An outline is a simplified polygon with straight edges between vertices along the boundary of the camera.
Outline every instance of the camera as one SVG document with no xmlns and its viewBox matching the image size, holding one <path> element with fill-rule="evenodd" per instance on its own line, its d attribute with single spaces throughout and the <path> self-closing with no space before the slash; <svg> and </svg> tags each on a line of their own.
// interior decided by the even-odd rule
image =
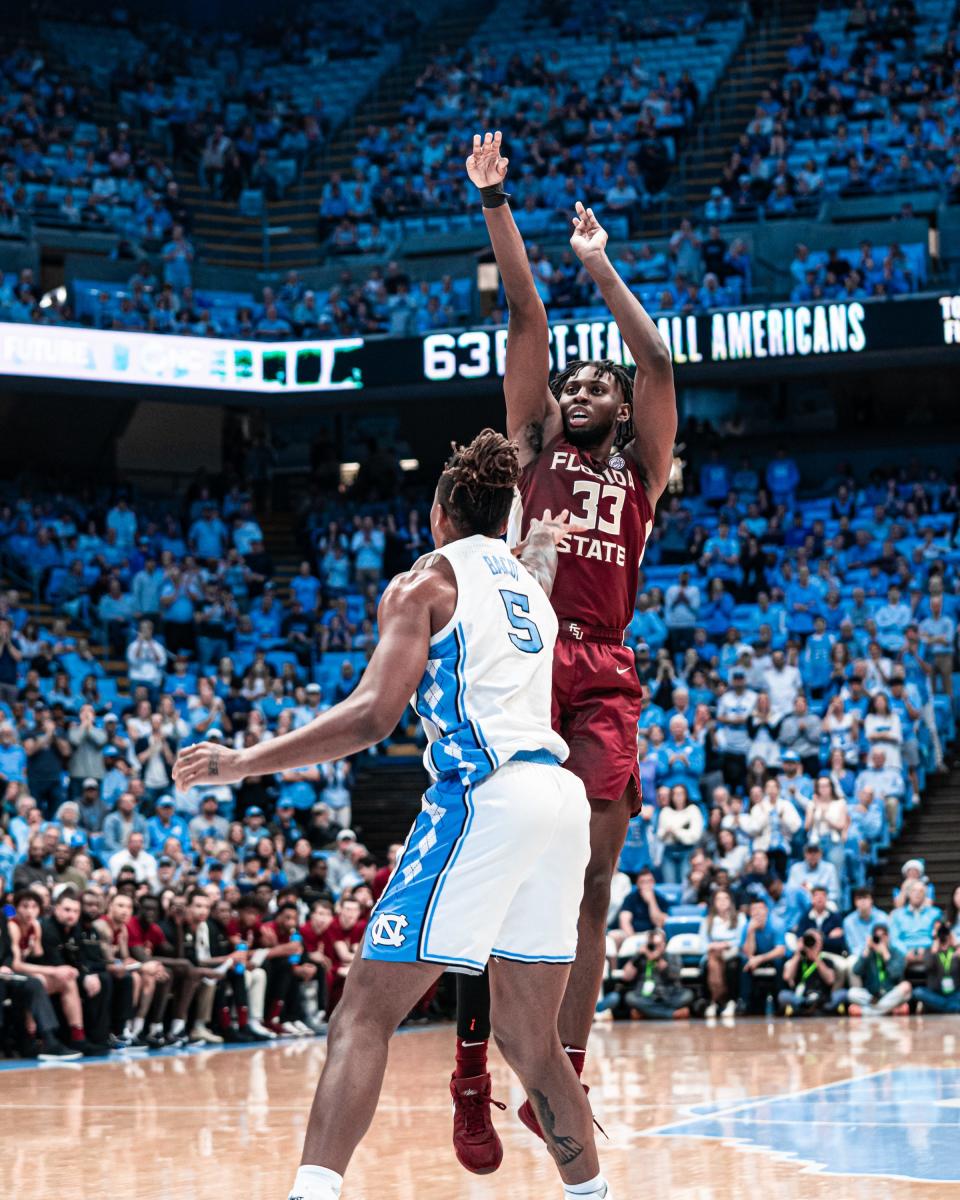
<svg viewBox="0 0 960 1200">
<path fill-rule="evenodd" d="M 945 924 L 940 924 L 937 929 L 936 934 L 936 938 L 941 945 L 945 945 L 949 943 L 951 932 L 950 927 Z"/>
<path fill-rule="evenodd" d="M 802 943 L 805 948 L 809 950 L 815 949 L 817 945 L 817 936 L 812 932 L 808 931 L 803 936 Z"/>
</svg>

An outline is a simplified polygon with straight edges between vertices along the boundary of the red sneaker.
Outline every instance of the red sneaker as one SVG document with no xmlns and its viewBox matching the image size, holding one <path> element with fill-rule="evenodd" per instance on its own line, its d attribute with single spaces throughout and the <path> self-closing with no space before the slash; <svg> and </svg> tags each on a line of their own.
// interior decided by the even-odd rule
<svg viewBox="0 0 960 1200">
<path fill-rule="evenodd" d="M 503 1156 L 502 1143 L 492 1123 L 490 1110 L 491 1104 L 504 1111 L 507 1106 L 491 1098 L 491 1078 L 488 1073 L 474 1077 L 463 1078 L 451 1077 L 450 1089 L 454 1104 L 453 1145 L 457 1159 L 466 1170 L 479 1175 L 491 1174 L 500 1167 Z"/>
</svg>

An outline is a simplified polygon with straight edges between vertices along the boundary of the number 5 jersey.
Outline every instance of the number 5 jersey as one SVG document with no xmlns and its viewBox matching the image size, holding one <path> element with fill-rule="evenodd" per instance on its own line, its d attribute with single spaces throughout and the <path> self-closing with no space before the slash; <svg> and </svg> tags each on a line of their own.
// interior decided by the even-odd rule
<svg viewBox="0 0 960 1200">
<path fill-rule="evenodd" d="M 431 638 L 428 663 L 414 702 L 429 739 L 423 762 L 434 778 L 459 777 L 460 781 L 474 785 L 517 755 L 565 760 L 569 749 L 551 725 L 552 662 L 558 627 L 557 617 L 544 590 L 501 540 L 477 535 L 448 544 L 437 552 L 449 562 L 457 581 L 457 605 L 448 625 Z"/>
</svg>

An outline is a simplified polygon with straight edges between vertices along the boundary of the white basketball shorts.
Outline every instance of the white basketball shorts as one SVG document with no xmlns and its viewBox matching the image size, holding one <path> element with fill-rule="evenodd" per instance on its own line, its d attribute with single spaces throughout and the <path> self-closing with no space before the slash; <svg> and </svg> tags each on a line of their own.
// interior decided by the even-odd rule
<svg viewBox="0 0 960 1200">
<path fill-rule="evenodd" d="M 510 760 L 475 786 L 445 779 L 433 785 L 424 796 L 422 811 L 409 834 L 401 858 L 367 925 L 362 958 L 390 962 L 434 962 L 469 972 L 482 970 L 489 957 L 525 962 L 571 962 L 576 953 L 578 917 L 589 854 L 589 804 L 581 781 L 545 754 Z"/>
</svg>

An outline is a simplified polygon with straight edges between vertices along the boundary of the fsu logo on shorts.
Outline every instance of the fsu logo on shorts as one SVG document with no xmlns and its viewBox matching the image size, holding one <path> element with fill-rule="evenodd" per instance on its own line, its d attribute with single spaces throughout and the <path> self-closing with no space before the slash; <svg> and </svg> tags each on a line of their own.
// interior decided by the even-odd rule
<svg viewBox="0 0 960 1200">
<path fill-rule="evenodd" d="M 625 459 L 619 454 L 615 454 L 608 459 L 608 466 L 614 470 L 623 470 L 625 466 Z"/>
</svg>

